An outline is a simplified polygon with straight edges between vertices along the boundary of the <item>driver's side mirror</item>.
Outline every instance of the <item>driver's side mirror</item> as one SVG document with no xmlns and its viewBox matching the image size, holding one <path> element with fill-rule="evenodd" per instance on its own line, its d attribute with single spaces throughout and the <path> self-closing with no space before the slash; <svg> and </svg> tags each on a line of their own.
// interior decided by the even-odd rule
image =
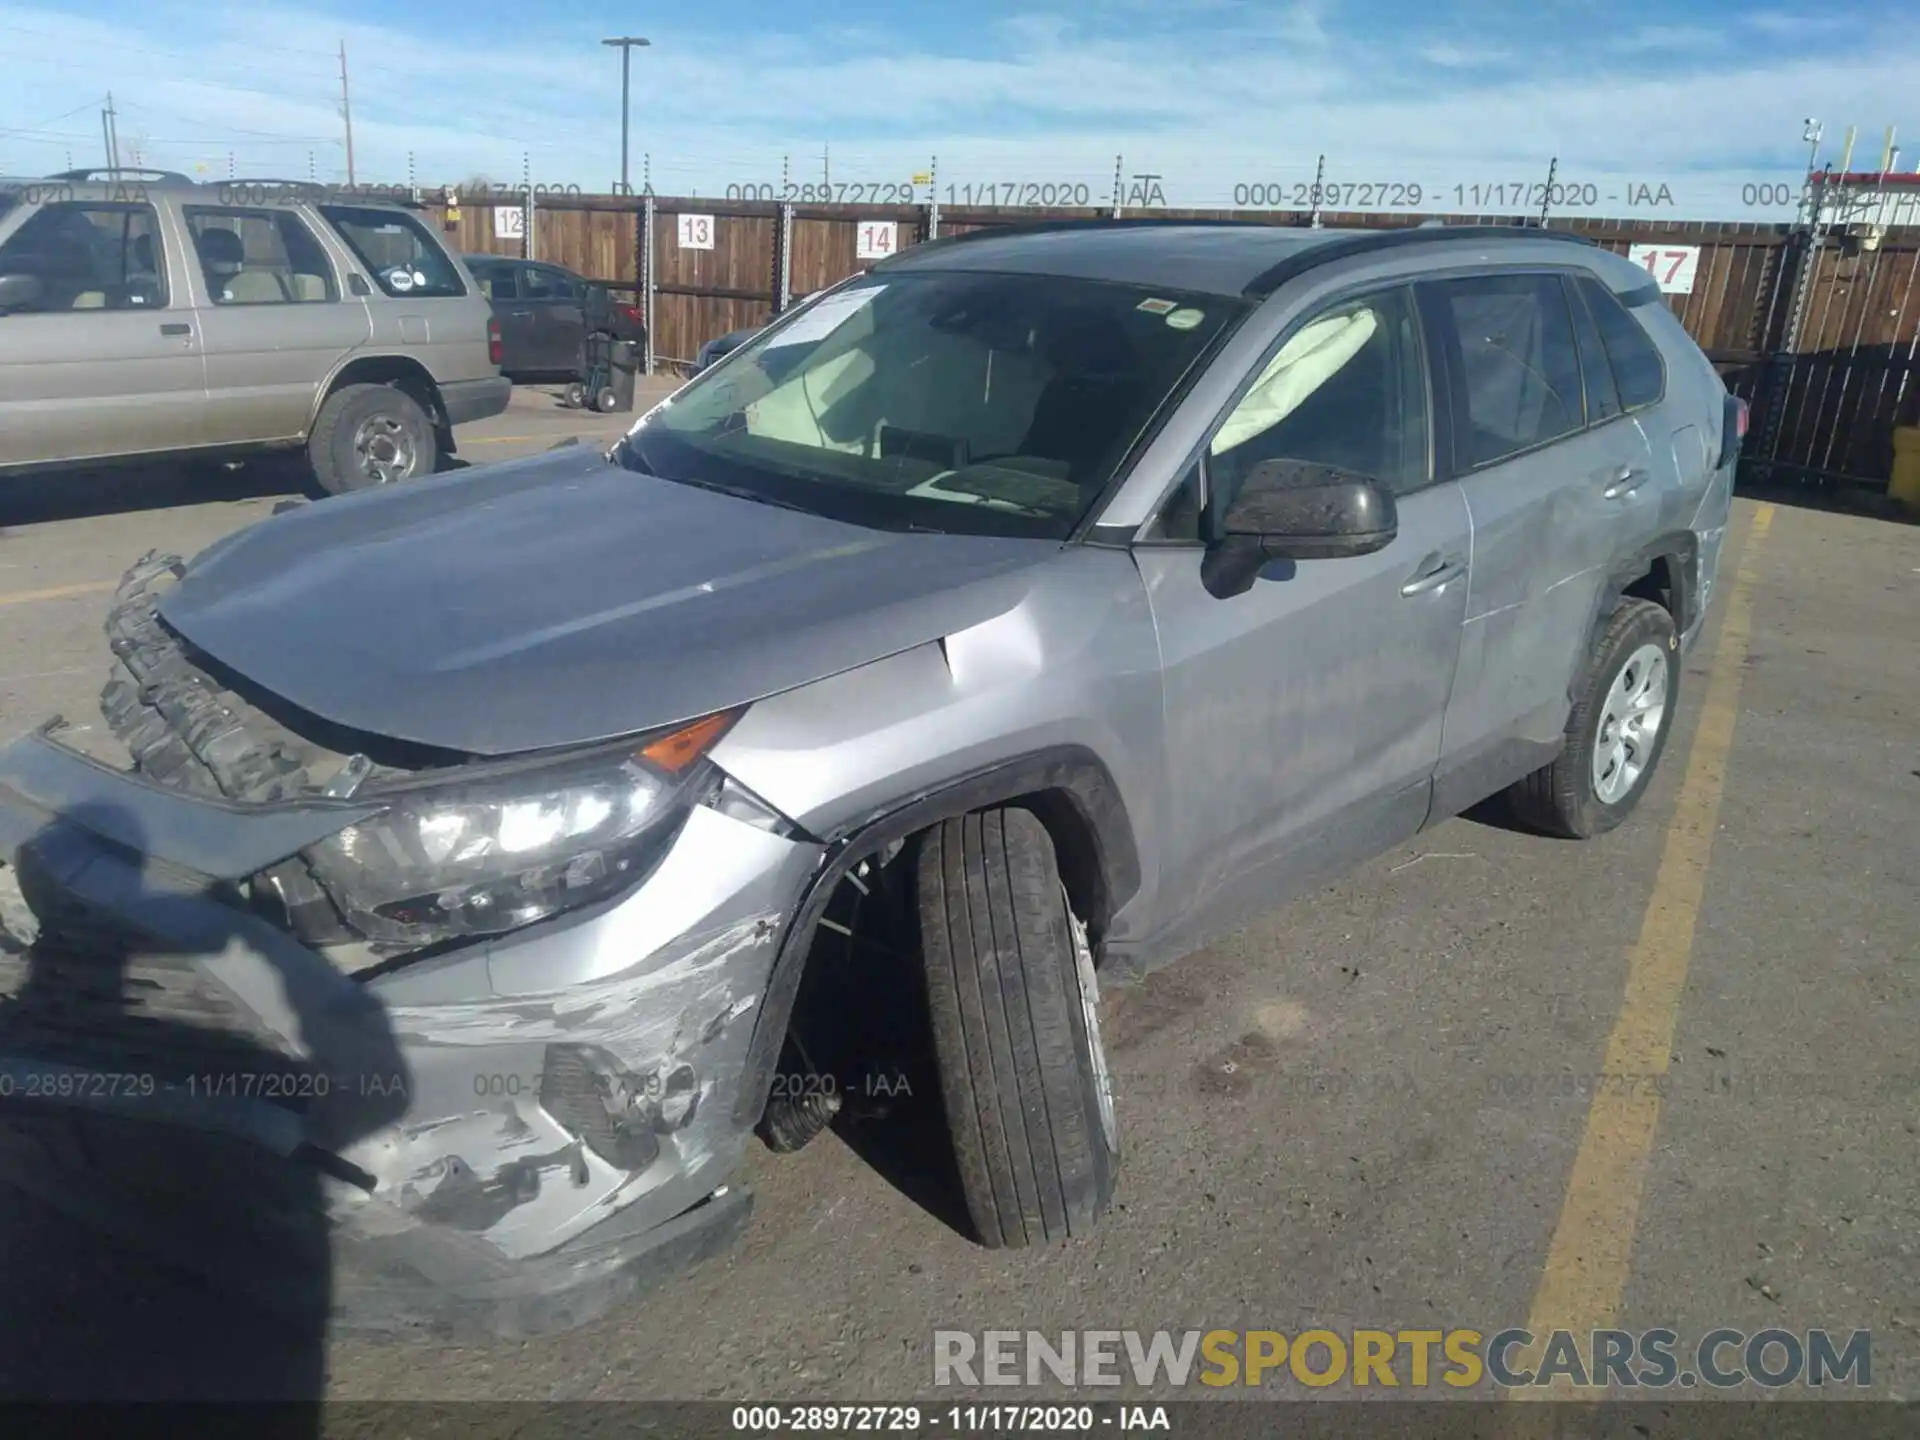
<svg viewBox="0 0 1920 1440">
<path fill-rule="evenodd" d="M 24 273 L 0 274 L 0 312 L 33 306 L 39 302 L 44 293 L 44 288 L 38 277 Z"/>
<path fill-rule="evenodd" d="M 1270 561 L 1352 557 L 1372 553 L 1390 544 L 1397 534 L 1397 512 L 1392 491 L 1372 477 L 1316 463 L 1293 460 L 1269 460 L 1254 466 L 1222 519 L 1221 538 L 1208 548 L 1201 575 L 1210 593 L 1225 599 L 1245 592 Z"/>
</svg>

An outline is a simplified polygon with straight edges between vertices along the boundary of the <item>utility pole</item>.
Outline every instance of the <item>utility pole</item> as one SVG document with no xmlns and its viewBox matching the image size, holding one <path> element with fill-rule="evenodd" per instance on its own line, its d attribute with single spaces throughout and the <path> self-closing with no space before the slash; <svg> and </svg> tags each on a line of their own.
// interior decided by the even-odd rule
<svg viewBox="0 0 1920 1440">
<path fill-rule="evenodd" d="M 339 55 L 342 92 L 342 114 L 345 130 L 347 180 L 349 187 L 355 185 L 355 165 L 347 60 L 343 38 L 339 43 Z"/>
<path fill-rule="evenodd" d="M 650 41 L 644 37 L 622 36 L 602 40 L 603 45 L 618 48 L 622 55 L 621 77 L 622 92 L 621 115 L 621 162 L 619 194 L 632 194 L 629 171 L 630 63 L 631 50 L 635 47 L 650 47 Z"/>
<path fill-rule="evenodd" d="M 830 173 L 830 146 L 823 144 L 823 184 L 828 196 L 832 193 Z"/>
<path fill-rule="evenodd" d="M 108 91 L 102 114 L 103 139 L 108 168 L 114 170 L 119 169 L 116 115 L 111 94 Z"/>
</svg>

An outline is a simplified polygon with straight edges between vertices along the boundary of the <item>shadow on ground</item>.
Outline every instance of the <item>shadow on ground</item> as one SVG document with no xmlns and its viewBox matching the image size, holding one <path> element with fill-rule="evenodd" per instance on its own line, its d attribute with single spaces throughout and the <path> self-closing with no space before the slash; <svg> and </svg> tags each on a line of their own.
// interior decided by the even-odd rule
<svg viewBox="0 0 1920 1440">
<path fill-rule="evenodd" d="M 328 993 L 309 976 L 280 975 L 314 1055 L 296 1061 L 197 978 L 189 960 L 75 902 L 68 887 L 76 875 L 101 863 L 99 844 L 54 821 L 20 848 L 17 881 L 41 926 L 31 945 L 0 944 L 0 1291 L 0 1401 L 263 1400 L 306 1402 L 275 1433 L 318 1433 L 334 1268 L 318 1153 L 303 1145 L 223 1136 L 152 1118 L 168 1094 L 204 1100 L 210 1091 L 268 1121 L 296 1110 L 335 1149 L 387 1122 L 393 1100 L 365 1101 L 346 1084 L 315 1085 L 311 1076 L 349 1073 L 330 1041 L 345 1012 L 317 1015 L 297 997 Z M 147 877 L 129 868 L 131 912 L 177 933 L 189 906 L 199 949 L 218 954 L 237 935 L 202 898 L 147 886 Z M 370 1037 L 378 1060 L 400 1070 L 399 1053 L 377 1003 L 351 1005 L 355 1049 Z M 75 811 L 73 822 L 137 840 L 129 815 Z"/>
</svg>

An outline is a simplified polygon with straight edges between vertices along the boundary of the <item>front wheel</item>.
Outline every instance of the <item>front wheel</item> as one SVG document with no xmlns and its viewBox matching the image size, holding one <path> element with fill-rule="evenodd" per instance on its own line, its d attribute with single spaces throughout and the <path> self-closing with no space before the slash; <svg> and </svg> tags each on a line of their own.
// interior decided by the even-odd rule
<svg viewBox="0 0 1920 1440">
<path fill-rule="evenodd" d="M 1667 742 L 1680 693 L 1679 636 L 1672 615 L 1649 601 L 1628 599 L 1614 611 L 1587 661 L 1567 724 L 1562 752 L 1553 763 L 1519 781 L 1509 792 L 1510 807 L 1521 821 L 1550 834 L 1587 839 L 1615 828 L 1629 815 L 1645 792 Z"/>
<path fill-rule="evenodd" d="M 1097 991 L 1090 947 L 1061 882 L 1051 838 L 1030 810 L 1003 807 L 944 821 L 925 834 L 918 859 L 918 900 L 928 996 L 945 1106 L 968 1210 L 980 1240 L 990 1248 L 1015 1247 L 1087 1234 L 1111 1199 L 1119 1154 L 1112 1094 L 1097 1018 Z"/>
<path fill-rule="evenodd" d="M 438 464 L 439 442 L 430 418 L 410 396 L 393 386 L 381 384 L 349 384 L 334 392 L 322 406 L 309 439 L 308 453 L 317 480 L 329 493 L 340 494 L 432 474 Z"/>
</svg>

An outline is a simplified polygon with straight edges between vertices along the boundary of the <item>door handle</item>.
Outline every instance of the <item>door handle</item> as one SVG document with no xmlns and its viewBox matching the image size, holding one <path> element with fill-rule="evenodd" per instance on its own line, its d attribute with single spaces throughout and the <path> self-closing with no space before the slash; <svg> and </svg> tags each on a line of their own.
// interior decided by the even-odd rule
<svg viewBox="0 0 1920 1440">
<path fill-rule="evenodd" d="M 1606 487 L 1602 492 L 1603 498 L 1616 499 L 1632 494 L 1644 484 L 1647 476 L 1645 471 L 1623 466 L 1612 472 Z"/>
<path fill-rule="evenodd" d="M 1464 573 L 1467 567 L 1465 561 L 1458 557 L 1446 557 L 1430 556 L 1416 573 L 1401 586 L 1400 593 L 1404 596 L 1414 596 L 1440 589 Z"/>
<path fill-rule="evenodd" d="M 161 335 L 172 336 L 182 336 L 191 334 L 191 325 L 181 322 L 162 323 L 159 328 Z"/>
</svg>

